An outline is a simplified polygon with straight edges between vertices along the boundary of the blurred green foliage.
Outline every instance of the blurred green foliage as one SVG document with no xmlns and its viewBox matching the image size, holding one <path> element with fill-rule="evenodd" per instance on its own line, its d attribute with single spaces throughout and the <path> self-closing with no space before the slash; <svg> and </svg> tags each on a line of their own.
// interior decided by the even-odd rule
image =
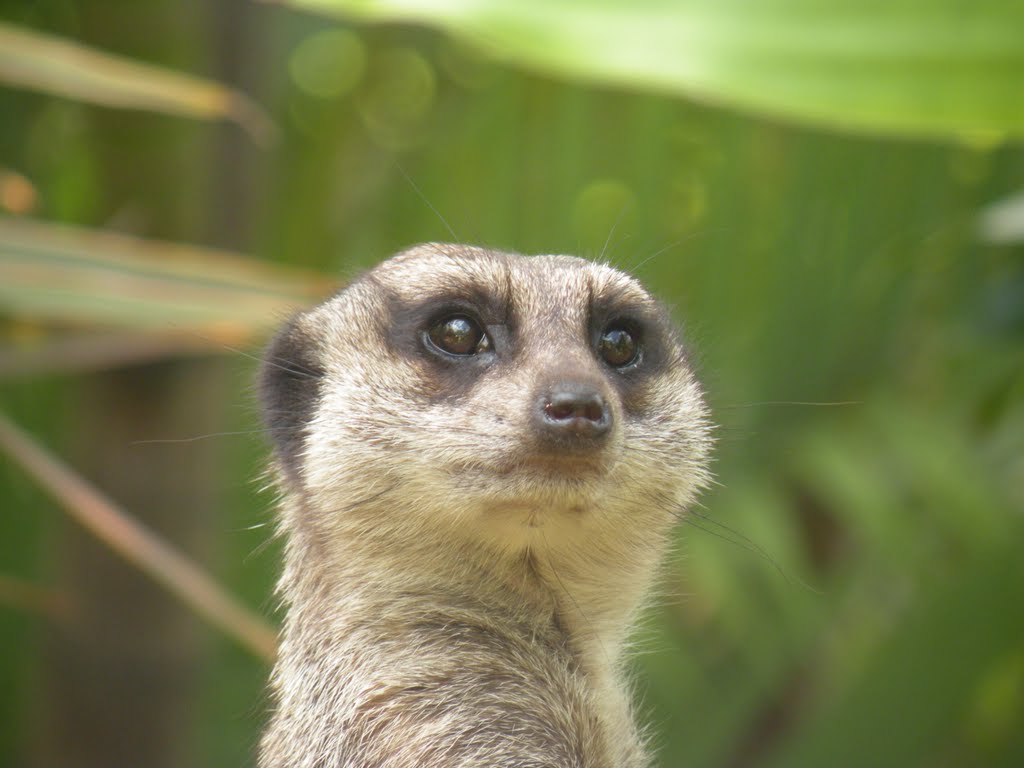
<svg viewBox="0 0 1024 768">
<path fill-rule="evenodd" d="M 638 89 L 652 89 L 764 113 L 850 129 L 918 136 L 955 136 L 985 140 L 1024 135 L 1024 109 L 1018 99 L 1024 56 L 1019 34 L 1024 25 L 1024 6 L 1012 1 L 992 0 L 966 4 L 960 0 L 673 0 L 548 0 L 429 2 L 418 0 L 277 0 L 285 4 L 373 22 L 413 22 L 441 28 L 498 58 L 536 71 Z"/>
<path fill-rule="evenodd" d="M 586 87 L 506 68 L 434 32 L 407 27 L 344 26 L 277 7 L 244 7 L 243 69 L 242 85 L 266 106 L 282 131 L 276 146 L 256 150 L 240 132 L 134 113 L 103 114 L 97 107 L 0 90 L 0 163 L 33 182 L 41 218 L 195 242 L 219 239 L 217 222 L 243 213 L 233 245 L 265 259 L 346 276 L 415 241 L 452 238 L 526 252 L 568 252 L 607 260 L 637 274 L 674 307 L 692 345 L 719 425 L 715 488 L 679 532 L 679 548 L 638 640 L 637 681 L 663 766 L 955 767 L 1024 765 L 1024 245 L 981 243 L 976 223 L 983 207 L 1017 192 L 1024 183 L 1024 151 L 1013 143 L 916 143 L 836 135 L 622 89 Z M 106 27 L 95 3 L 2 3 L 2 16 L 159 64 L 212 76 L 225 32 L 200 5 L 152 1 L 124 11 L 137 23 L 173 24 L 175 45 L 149 47 L 122 28 Z M 272 498 L 256 493 L 266 447 L 252 434 L 218 438 L 226 458 L 213 570 L 251 604 L 271 608 L 276 545 L 267 543 Z M 248 765 L 262 716 L 265 669 L 221 638 L 211 638 L 197 722 L 198 766 Z M 36 616 L 0 605 L 0 766 L 26 763 L 37 675 Z M 0 573 L 45 584 L 54 567 L 51 540 L 58 513 L 10 467 L 0 467 Z M 79 381 L 72 376 L 3 383 L 3 406 L 48 443 L 61 448 Z M 232 358 L 235 401 L 222 404 L 235 433 L 258 428 L 247 384 L 254 362 L 240 354 Z M 168 178 L 113 176 L 113 156 L 135 152 L 167 157 Z M 209 206 L 224 166 L 248 179 L 238 211 Z M 10 337 L 38 332 L 13 317 L 5 318 Z M 161 197 L 162 185 L 189 193 L 188 200 Z M 188 452 L 189 443 L 138 450 Z M 237 153 L 236 165 L 213 165 L 223 153 Z"/>
</svg>

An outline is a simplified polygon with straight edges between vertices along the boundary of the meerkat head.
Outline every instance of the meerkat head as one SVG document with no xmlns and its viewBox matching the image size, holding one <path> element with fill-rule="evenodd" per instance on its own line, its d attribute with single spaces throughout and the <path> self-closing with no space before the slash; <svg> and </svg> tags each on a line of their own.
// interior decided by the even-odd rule
<svg viewBox="0 0 1024 768">
<path fill-rule="evenodd" d="M 612 551 L 616 542 L 658 541 L 704 482 L 709 439 L 703 399 L 669 315 L 636 280 L 610 267 L 567 256 L 526 257 L 465 246 L 427 244 L 412 248 L 379 265 L 323 304 L 294 318 L 272 343 L 261 373 L 261 392 L 284 492 L 300 499 L 285 527 L 311 527 L 320 540 L 363 535 L 405 546 L 444 541 L 494 556 L 520 554 L 531 549 Z"/>
</svg>

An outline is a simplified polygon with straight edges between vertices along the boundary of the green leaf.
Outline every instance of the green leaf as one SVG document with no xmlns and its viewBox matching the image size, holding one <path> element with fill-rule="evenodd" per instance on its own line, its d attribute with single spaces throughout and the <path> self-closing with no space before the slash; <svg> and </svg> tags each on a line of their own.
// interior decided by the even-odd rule
<svg viewBox="0 0 1024 768">
<path fill-rule="evenodd" d="M 266 113 L 247 96 L 217 83 L 109 54 L 63 39 L 0 22 L 0 83 L 108 106 L 169 113 L 204 119 L 228 119 L 237 122 L 257 140 L 264 141 L 273 136 L 274 126 Z"/>
<path fill-rule="evenodd" d="M 589 3 L 576 0 L 343 0 L 279 0 L 287 4 L 372 22 L 412 22 L 438 27 L 502 59 L 544 73 L 602 83 L 669 92 L 752 112 L 849 130 L 909 136 L 957 137 L 986 143 L 1024 135 L 1024 3 L 1007 0 L 767 0 L 598 0 Z"/>
<path fill-rule="evenodd" d="M 199 334 L 226 341 L 243 340 L 274 327 L 296 307 L 305 306 L 329 293 L 333 286 L 328 280 L 290 268 L 272 266 L 229 253 L 183 245 L 148 241 L 117 234 L 56 226 L 36 222 L 0 218 L 0 310 L 22 319 L 100 328 Z"/>
</svg>

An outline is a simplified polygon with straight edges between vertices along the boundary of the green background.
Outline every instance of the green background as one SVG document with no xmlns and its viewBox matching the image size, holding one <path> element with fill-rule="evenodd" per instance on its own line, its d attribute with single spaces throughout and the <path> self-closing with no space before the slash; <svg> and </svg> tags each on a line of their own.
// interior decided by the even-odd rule
<svg viewBox="0 0 1024 768">
<path fill-rule="evenodd" d="M 414 242 L 456 239 L 526 253 L 572 253 L 605 260 L 634 273 L 671 305 L 695 351 L 717 424 L 716 485 L 682 527 L 660 594 L 637 635 L 636 684 L 662 767 L 1020 766 L 1024 756 L 1024 245 L 986 243 L 979 233 L 979 212 L 1024 185 L 1024 151 L 994 135 L 979 139 L 881 137 L 784 122 L 619 85 L 584 85 L 502 64 L 437 31 L 405 25 L 366 27 L 266 5 L 95 1 L 0 4 L 2 18 L 135 58 L 231 82 L 265 105 L 280 130 L 276 142 L 260 147 L 234 126 L 96 107 L 22 91 L 0 90 L 0 164 L 30 178 L 38 191 L 37 218 L 232 249 L 345 278 Z M 259 343 L 250 348 L 197 362 L 153 365 L 143 372 L 14 376 L 0 382 L 2 409 L 75 466 L 104 443 L 104 427 L 82 418 L 117 376 L 142 377 L 145 389 L 175 390 L 188 410 L 201 401 L 224 436 L 191 442 L 120 445 L 92 460 L 116 476 L 126 455 L 182 472 L 209 471 L 210 508 L 180 544 L 243 600 L 272 617 L 280 545 L 271 539 L 273 493 L 261 492 L 266 454 L 251 389 Z M 266 667 L 230 641 L 199 625 L 185 662 L 171 651 L 169 667 L 193 681 L 172 735 L 179 766 L 248 765 L 264 715 Z M 44 765 L 58 731 L 53 688 L 60 622 L 0 601 L 0 766 Z M 11 462 L 0 463 L 0 574 L 62 593 L 71 523 Z M 25 343 L 54 330 L 10 313 L 0 316 L 6 342 Z M 96 701 L 75 706 L 104 708 L 104 676 L 96 675 Z M 112 593 L 104 617 L 133 609 Z M 129 672 L 144 691 L 148 673 L 136 664 Z"/>
</svg>

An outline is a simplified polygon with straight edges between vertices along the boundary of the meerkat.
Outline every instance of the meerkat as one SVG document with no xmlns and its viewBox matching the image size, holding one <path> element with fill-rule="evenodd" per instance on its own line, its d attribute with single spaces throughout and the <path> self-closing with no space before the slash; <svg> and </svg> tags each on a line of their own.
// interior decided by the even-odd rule
<svg viewBox="0 0 1024 768">
<path fill-rule="evenodd" d="M 636 280 L 615 269 L 569 256 L 524 256 L 460 245 L 426 244 L 402 252 L 363 275 L 324 304 L 295 316 L 270 345 L 259 378 L 265 421 L 273 440 L 286 555 L 279 590 L 286 611 L 278 659 L 271 680 L 273 710 L 260 747 L 260 768 L 642 768 L 652 761 L 636 723 L 623 656 L 630 629 L 665 553 L 674 524 L 706 482 L 710 427 L 702 392 L 668 313 Z"/>
</svg>

